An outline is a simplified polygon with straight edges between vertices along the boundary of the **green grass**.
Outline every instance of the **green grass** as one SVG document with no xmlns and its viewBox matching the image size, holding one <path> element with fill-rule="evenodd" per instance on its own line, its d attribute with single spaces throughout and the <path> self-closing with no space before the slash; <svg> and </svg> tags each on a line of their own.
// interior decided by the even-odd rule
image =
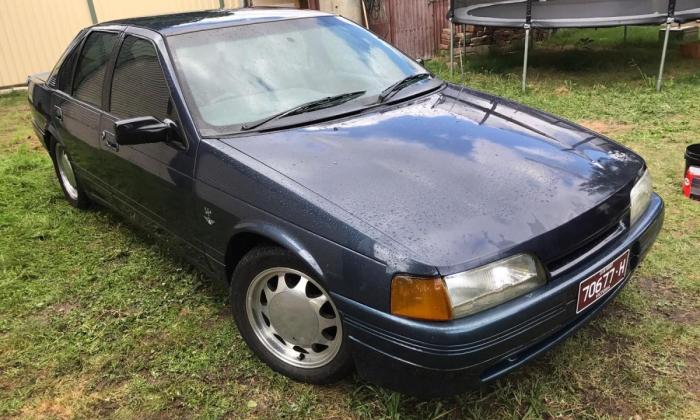
<svg viewBox="0 0 700 420">
<path fill-rule="evenodd" d="M 655 30 L 632 28 L 628 45 L 620 45 L 621 30 L 562 31 L 532 52 L 531 89 L 526 95 L 519 91 L 520 54 L 470 58 L 465 78 L 469 85 L 533 105 L 601 130 L 641 153 L 649 162 L 657 190 L 667 202 L 667 223 L 654 249 L 623 293 L 601 316 L 562 345 L 529 366 L 483 390 L 444 400 L 419 401 L 351 378 L 331 387 L 316 387 L 295 383 L 270 371 L 249 352 L 232 324 L 223 292 L 119 217 L 105 210 L 77 211 L 65 204 L 47 156 L 33 136 L 24 92 L 0 97 L 0 411 L 0 416 L 39 417 L 228 417 L 537 418 L 548 417 L 699 418 L 700 290 L 697 249 L 700 244 L 700 203 L 687 201 L 679 194 L 685 144 L 698 141 L 700 129 L 700 62 L 682 59 L 672 51 L 665 91 L 657 94 L 652 88 L 659 52 Z M 443 60 L 428 63 L 432 70 L 451 81 Z"/>
</svg>

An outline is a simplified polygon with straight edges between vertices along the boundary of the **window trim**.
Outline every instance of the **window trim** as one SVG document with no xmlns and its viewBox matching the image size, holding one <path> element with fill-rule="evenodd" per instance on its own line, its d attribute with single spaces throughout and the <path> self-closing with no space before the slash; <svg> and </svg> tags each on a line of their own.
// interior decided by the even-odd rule
<svg viewBox="0 0 700 420">
<path fill-rule="evenodd" d="M 58 60 L 51 71 L 48 80 L 55 78 L 56 82 L 56 86 L 52 89 L 66 93 L 58 87 L 60 83 L 59 82 L 61 75 L 65 72 L 69 72 L 68 75 L 70 78 L 70 86 L 72 87 L 73 74 L 76 60 L 71 63 L 71 68 L 63 67 L 67 65 L 66 61 L 74 55 L 79 54 L 81 46 L 87 32 L 86 30 L 80 30 L 73 39 Z"/>
<path fill-rule="evenodd" d="M 109 71 L 109 76 L 108 91 L 106 96 L 107 102 L 105 111 L 116 118 L 116 115 L 112 113 L 111 104 L 111 99 L 113 88 L 113 80 L 117 62 L 118 62 L 119 56 L 126 40 L 129 36 L 149 42 L 154 49 L 162 72 L 165 80 L 165 75 L 163 71 L 163 66 L 158 49 L 154 42 L 152 40 L 142 36 L 135 35 L 131 33 L 124 33 L 120 40 L 113 62 Z M 172 93 L 168 85 L 168 90 L 172 101 Z"/>
<path fill-rule="evenodd" d="M 71 75 L 70 92 L 63 92 L 70 96 L 73 99 L 83 104 L 94 107 L 101 110 L 104 110 L 104 90 L 110 70 L 113 66 L 116 48 L 113 48 L 107 61 L 105 75 L 102 85 L 101 100 L 101 104 L 94 104 L 83 100 L 75 96 L 75 77 L 85 45 L 85 44 L 90 36 L 95 33 L 108 33 L 116 35 L 116 45 L 120 45 L 120 41 L 124 30 L 121 28 L 104 28 L 100 27 L 87 31 L 80 42 L 77 53 L 78 54 L 72 68 Z"/>
<path fill-rule="evenodd" d="M 190 142 L 182 125 L 182 118 L 174 102 L 173 90 L 171 84 L 166 76 L 164 63 L 164 59 L 156 42 L 150 37 L 128 30 L 132 28 L 127 27 L 122 31 L 105 76 L 105 82 L 103 96 L 103 111 L 117 121 L 121 119 L 112 112 L 111 105 L 111 101 L 113 82 L 113 78 L 119 56 L 125 41 L 128 36 L 149 42 L 154 49 L 160 68 L 162 74 L 167 87 L 170 99 L 173 105 L 173 110 L 177 117 L 177 130 L 182 140 L 179 144 L 169 143 L 164 144 L 178 149 L 184 152 L 188 151 L 190 147 Z"/>
</svg>

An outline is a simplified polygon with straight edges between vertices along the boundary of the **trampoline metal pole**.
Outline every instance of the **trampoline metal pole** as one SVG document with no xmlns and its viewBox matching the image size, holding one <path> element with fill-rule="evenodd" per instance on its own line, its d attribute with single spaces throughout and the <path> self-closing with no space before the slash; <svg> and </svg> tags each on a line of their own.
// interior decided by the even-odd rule
<svg viewBox="0 0 700 420">
<path fill-rule="evenodd" d="M 464 61 L 466 61 L 466 49 L 467 45 L 466 44 L 466 40 L 467 30 L 466 25 L 462 25 L 462 44 L 461 57 L 464 56 Z M 463 75 L 462 73 L 463 80 L 464 78 L 464 70 L 463 68 Z M 464 84 L 464 80 L 463 81 Z"/>
<path fill-rule="evenodd" d="M 668 11 L 664 41 L 661 60 L 657 83 L 656 87 L 657 91 L 660 91 L 662 87 L 664 70 L 667 53 L 668 46 L 670 34 L 671 25 L 675 22 L 675 18 L 676 0 L 669 0 L 668 5 Z"/>
<path fill-rule="evenodd" d="M 666 28 L 665 33 L 662 53 L 660 67 L 656 86 L 656 90 L 659 91 L 661 90 L 663 82 L 663 77 L 666 58 L 669 40 L 671 25 L 671 19 L 666 24 Z"/>
<path fill-rule="evenodd" d="M 524 61 L 523 66 L 522 85 L 522 89 L 524 93 L 527 88 L 527 81 L 528 59 L 529 52 L 530 36 L 530 28 L 528 24 L 525 31 L 525 38 Z"/>
<path fill-rule="evenodd" d="M 450 17 L 449 23 L 450 21 L 450 62 L 449 64 L 450 68 L 450 75 L 453 76 L 454 72 L 454 25 L 451 18 Z"/>
<path fill-rule="evenodd" d="M 461 38 L 463 39 L 458 43 L 458 47 L 460 50 L 460 61 L 461 79 L 461 83 L 464 84 L 465 82 L 465 78 L 464 57 L 464 50 L 466 46 L 465 43 L 465 38 Z"/>
<path fill-rule="evenodd" d="M 522 88 L 524 93 L 527 89 L 527 80 L 528 60 L 530 44 L 530 36 L 532 17 L 532 0 L 526 0 L 525 23 L 524 27 L 525 31 L 525 40 L 524 61 L 523 65 Z"/>
</svg>

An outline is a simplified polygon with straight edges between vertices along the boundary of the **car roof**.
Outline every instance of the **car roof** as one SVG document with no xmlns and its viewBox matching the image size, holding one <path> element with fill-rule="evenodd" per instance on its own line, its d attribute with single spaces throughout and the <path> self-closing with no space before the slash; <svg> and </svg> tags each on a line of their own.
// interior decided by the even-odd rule
<svg viewBox="0 0 700 420">
<path fill-rule="evenodd" d="M 140 27 L 154 31 L 166 36 L 211 29 L 257 23 L 322 16 L 330 16 L 329 14 L 317 11 L 272 7 L 256 7 L 254 8 L 230 9 L 221 9 L 173 14 L 140 17 L 115 20 L 99 24 L 94 27 L 120 25 Z"/>
</svg>

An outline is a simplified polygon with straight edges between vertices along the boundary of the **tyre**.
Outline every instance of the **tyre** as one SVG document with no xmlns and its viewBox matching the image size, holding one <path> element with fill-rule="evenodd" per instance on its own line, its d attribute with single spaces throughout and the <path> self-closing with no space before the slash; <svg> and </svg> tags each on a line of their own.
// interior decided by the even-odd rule
<svg viewBox="0 0 700 420">
<path fill-rule="evenodd" d="M 234 319 L 243 338 L 254 353 L 274 370 L 295 380 L 315 384 L 325 384 L 334 382 L 346 376 L 353 369 L 348 340 L 343 331 L 342 319 L 329 294 L 321 283 L 308 274 L 308 270 L 302 262 L 289 251 L 276 247 L 260 247 L 252 250 L 242 258 L 234 271 L 230 291 L 230 297 Z"/>
<path fill-rule="evenodd" d="M 51 156 L 53 161 L 55 172 L 62 190 L 67 201 L 74 207 L 80 209 L 85 209 L 89 207 L 90 203 L 89 199 L 82 188 L 75 173 L 69 156 L 63 145 L 59 142 L 52 140 L 51 147 Z"/>
</svg>

